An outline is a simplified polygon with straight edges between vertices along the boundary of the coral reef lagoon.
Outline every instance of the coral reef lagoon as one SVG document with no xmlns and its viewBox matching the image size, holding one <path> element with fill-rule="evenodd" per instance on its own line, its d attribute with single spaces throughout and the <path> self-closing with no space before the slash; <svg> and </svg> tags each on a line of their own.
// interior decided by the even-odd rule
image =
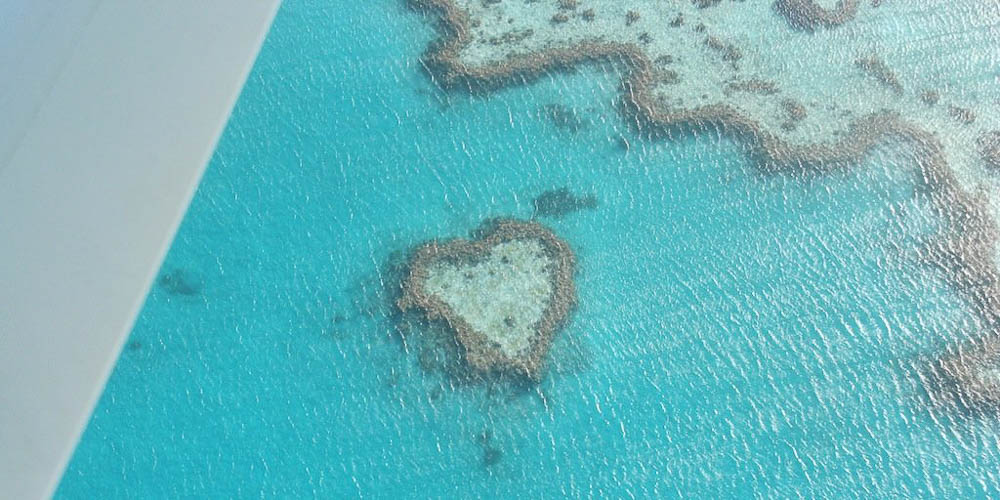
<svg viewBox="0 0 1000 500">
<path fill-rule="evenodd" d="M 554 334 L 566 319 L 575 301 L 573 278 L 574 256 L 568 245 L 541 224 L 505 219 L 487 221 L 479 230 L 476 241 L 459 239 L 441 243 L 434 241 L 421 246 L 413 252 L 398 305 L 403 312 L 414 307 L 421 309 L 428 319 L 442 319 L 452 330 L 464 349 L 464 357 L 471 367 L 482 372 L 500 371 L 517 373 L 536 380 L 541 377 L 543 364 Z"/>
</svg>

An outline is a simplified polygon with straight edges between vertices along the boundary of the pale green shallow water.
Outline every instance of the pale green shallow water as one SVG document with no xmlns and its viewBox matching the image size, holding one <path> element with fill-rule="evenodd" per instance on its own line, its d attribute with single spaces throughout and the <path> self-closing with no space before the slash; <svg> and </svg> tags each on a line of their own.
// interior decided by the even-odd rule
<svg viewBox="0 0 1000 500">
<path fill-rule="evenodd" d="M 288 0 L 277 19 L 175 242 L 147 302 L 59 490 L 59 498 L 301 497 L 618 497 L 983 497 L 1000 495 L 997 420 L 932 407 L 915 375 L 925 359 L 974 332 L 974 320 L 934 271 L 917 264 L 913 250 L 933 225 L 903 157 L 881 147 L 857 168 L 824 176 L 767 175 L 757 170 L 738 145 L 712 135 L 648 142 L 626 130 L 614 105 L 618 76 L 589 69 L 481 97 L 440 93 L 421 70 L 417 57 L 434 34 L 424 18 L 392 0 L 337 3 Z M 577 254 L 579 306 L 552 349 L 548 374 L 537 390 L 522 393 L 504 385 L 454 385 L 440 373 L 422 371 L 416 347 L 407 352 L 396 334 L 382 280 L 390 256 L 432 237 L 464 236 L 486 216 L 531 216 L 533 196 L 562 186 L 598 196 L 599 207 L 543 222 L 567 240 Z M 540 109 L 553 102 L 573 107 L 584 121 L 576 132 L 555 126 Z M 622 135 L 633 145 L 627 153 L 618 144 Z"/>
</svg>

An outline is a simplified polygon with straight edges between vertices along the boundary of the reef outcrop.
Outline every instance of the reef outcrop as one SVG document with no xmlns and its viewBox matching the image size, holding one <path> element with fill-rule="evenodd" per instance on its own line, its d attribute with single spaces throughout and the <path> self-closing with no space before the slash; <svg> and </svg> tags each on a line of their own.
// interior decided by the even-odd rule
<svg viewBox="0 0 1000 500">
<path fill-rule="evenodd" d="M 554 217 L 558 218 L 581 210 L 597 208 L 598 202 L 597 198 L 594 194 L 577 195 L 572 192 L 566 187 L 556 189 L 548 190 L 542 193 L 533 199 L 534 216 L 550 217 Z"/>
<path fill-rule="evenodd" d="M 838 26 L 852 20 L 857 14 L 859 0 L 839 0 L 834 8 L 828 9 L 821 6 L 813 0 L 776 0 L 774 4 L 775 10 L 785 17 L 793 25 L 802 29 L 811 30 L 819 28 L 829 28 Z"/>
<path fill-rule="evenodd" d="M 565 322 L 575 303 L 574 256 L 568 244 L 539 223 L 507 219 L 496 219 L 485 222 L 473 240 L 457 239 L 443 242 L 431 241 L 413 251 L 402 284 L 402 294 L 397 303 L 402 312 L 417 308 L 428 320 L 445 322 L 463 348 L 465 360 L 471 368 L 484 373 L 496 372 L 522 375 L 535 381 L 542 377 L 545 358 L 555 334 Z"/>
</svg>

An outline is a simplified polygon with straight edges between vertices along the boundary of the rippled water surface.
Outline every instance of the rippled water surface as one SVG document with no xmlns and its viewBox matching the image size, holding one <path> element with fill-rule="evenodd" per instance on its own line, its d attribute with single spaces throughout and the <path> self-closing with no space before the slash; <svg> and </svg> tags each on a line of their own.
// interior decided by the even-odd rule
<svg viewBox="0 0 1000 500">
<path fill-rule="evenodd" d="M 975 320 L 934 269 L 920 263 L 915 252 L 937 223 L 918 191 L 909 157 L 884 144 L 860 165 L 823 175 L 772 174 L 759 170 L 741 146 L 715 132 L 649 141 L 626 127 L 616 106 L 619 74 L 595 66 L 482 96 L 440 91 L 424 73 L 418 57 L 435 34 L 427 19 L 394 0 L 343 2 L 288 0 L 282 8 L 161 272 L 57 494 L 66 498 L 123 497 L 487 497 L 631 496 L 642 497 L 967 497 L 1000 495 L 997 421 L 933 406 L 920 381 L 921 369 L 946 346 L 974 334 Z M 597 206 L 542 221 L 570 243 L 577 256 L 578 307 L 552 347 L 547 375 L 537 387 L 501 382 L 464 383 L 421 362 L 420 330 L 403 343 L 390 299 L 391 264 L 402 252 L 429 238 L 465 236 L 488 216 L 532 217 L 535 196 L 560 187 L 598 198 Z"/>
</svg>

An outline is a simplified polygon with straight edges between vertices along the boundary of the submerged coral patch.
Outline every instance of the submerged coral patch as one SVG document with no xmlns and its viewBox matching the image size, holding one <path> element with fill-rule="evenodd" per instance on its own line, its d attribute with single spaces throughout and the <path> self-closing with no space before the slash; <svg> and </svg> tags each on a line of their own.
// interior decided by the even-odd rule
<svg viewBox="0 0 1000 500">
<path fill-rule="evenodd" d="M 580 195 L 573 194 L 566 186 L 561 188 L 547 191 L 542 193 L 533 200 L 534 216 L 553 217 L 561 217 L 581 210 L 596 208 L 598 203 L 596 196 L 592 194 Z"/>
<path fill-rule="evenodd" d="M 904 88 L 897 75 L 885 62 L 885 61 L 876 55 L 872 55 L 867 57 L 862 57 L 855 60 L 855 65 L 867 74 L 897 94 L 903 94 Z"/>
<path fill-rule="evenodd" d="M 161 274 L 156 283 L 170 295 L 193 296 L 197 295 L 201 292 L 202 286 L 195 276 L 188 272 L 182 269 L 172 269 Z"/>
<path fill-rule="evenodd" d="M 464 349 L 465 359 L 471 367 L 480 372 L 504 372 L 520 374 L 532 379 L 539 379 L 552 338 L 564 322 L 575 302 L 573 278 L 574 256 L 568 245 L 548 229 L 537 223 L 506 219 L 486 221 L 475 240 L 458 239 L 445 242 L 433 241 L 422 245 L 413 252 L 398 303 L 400 310 L 419 309 L 429 320 L 441 320 L 449 326 Z"/>
<path fill-rule="evenodd" d="M 576 109 L 557 103 L 545 105 L 541 107 L 541 115 L 548 119 L 554 125 L 561 130 L 576 133 L 587 128 L 590 124 Z"/>
<path fill-rule="evenodd" d="M 1000 169 L 1000 130 L 994 130 L 983 134 L 976 140 L 982 157 L 986 164 L 993 169 Z"/>
<path fill-rule="evenodd" d="M 830 28 L 846 23 L 855 17 L 858 9 L 859 0 L 838 0 L 837 4 L 831 9 L 824 8 L 813 0 L 777 0 L 774 4 L 775 10 L 788 19 L 791 24 L 801 29 L 812 30 L 819 28 Z"/>
</svg>

